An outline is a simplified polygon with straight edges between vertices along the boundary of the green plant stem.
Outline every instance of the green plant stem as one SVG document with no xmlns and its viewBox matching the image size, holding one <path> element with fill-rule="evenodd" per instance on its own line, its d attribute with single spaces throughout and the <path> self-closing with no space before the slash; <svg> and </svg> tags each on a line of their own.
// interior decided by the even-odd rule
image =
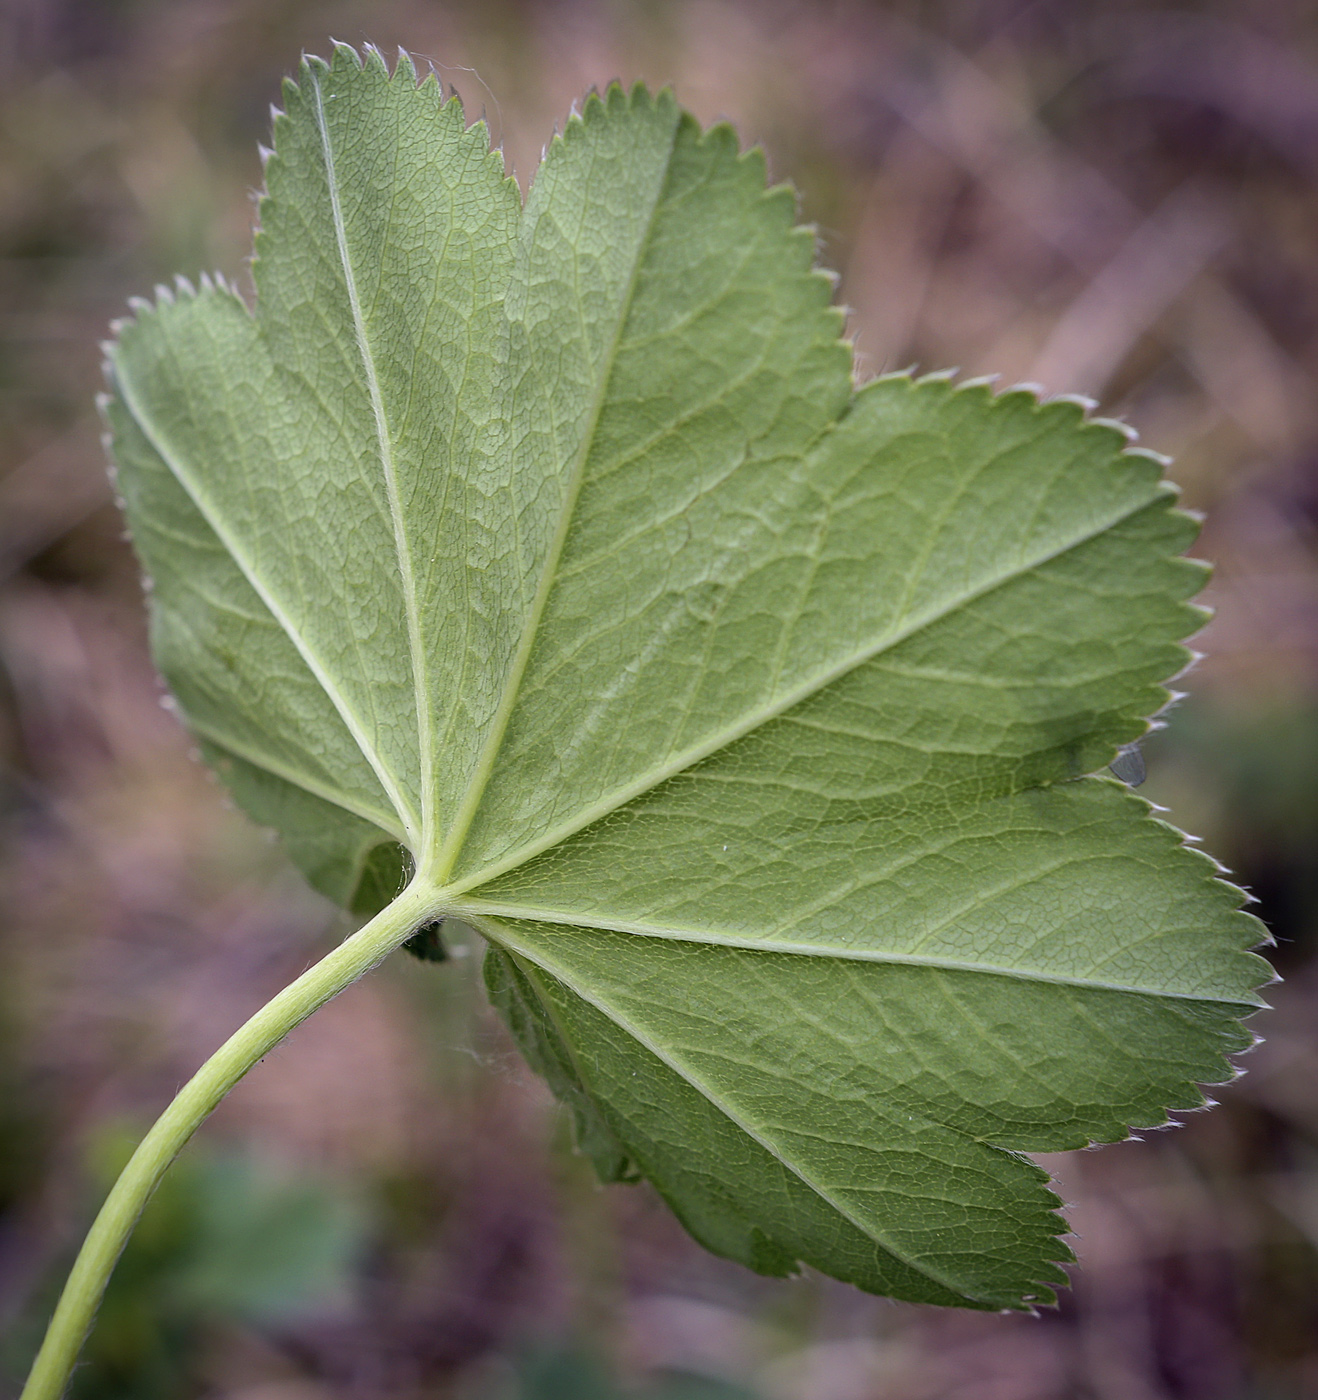
<svg viewBox="0 0 1318 1400">
<path fill-rule="evenodd" d="M 395 901 L 265 1005 L 216 1051 L 186 1084 L 143 1139 L 107 1197 L 77 1257 L 20 1400 L 59 1400 L 65 1389 L 112 1272 L 143 1209 L 167 1168 L 205 1119 L 229 1091 L 266 1053 L 318 1008 L 370 970 L 435 913 L 435 892 L 428 882 L 414 881 Z"/>
</svg>

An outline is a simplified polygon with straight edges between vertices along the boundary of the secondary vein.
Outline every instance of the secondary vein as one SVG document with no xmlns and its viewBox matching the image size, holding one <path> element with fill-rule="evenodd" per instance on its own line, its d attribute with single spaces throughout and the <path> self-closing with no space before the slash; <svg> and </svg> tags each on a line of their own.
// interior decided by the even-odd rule
<svg viewBox="0 0 1318 1400">
<path fill-rule="evenodd" d="M 174 452 L 139 400 L 120 360 L 113 364 L 114 382 L 124 405 L 151 446 L 228 553 L 244 578 L 271 614 L 335 708 L 360 752 L 369 764 L 412 841 L 416 838 L 413 814 L 398 781 L 370 739 L 360 719 L 325 666 L 277 598 L 271 592 L 222 517 L 186 471 L 181 457 Z"/>
<path fill-rule="evenodd" d="M 925 1262 L 898 1248 L 874 1225 L 863 1221 L 825 1186 L 814 1180 L 805 1168 L 787 1154 L 769 1137 L 732 1106 L 674 1052 L 660 1045 L 642 1031 L 626 1016 L 604 999 L 587 991 L 557 966 L 553 966 L 513 940 L 505 946 L 534 967 L 536 973 L 553 977 L 622 1030 L 699 1094 L 786 1170 L 862 1235 L 873 1242 L 900 1263 L 961 1297 L 976 1296 Z"/>
<path fill-rule="evenodd" d="M 188 728 L 212 746 L 309 794 L 375 825 L 401 841 L 406 840 L 407 833 L 399 823 L 395 814 L 359 801 L 340 789 L 321 782 L 257 749 L 227 735 L 215 727 L 187 715 Z"/>
<path fill-rule="evenodd" d="M 453 883 L 451 893 L 463 894 L 521 865 L 785 713 L 863 665 L 966 606 L 1059 557 L 1086 544 L 1155 503 L 1158 497 L 1143 499 L 1116 516 L 994 578 L 908 621 L 870 645 L 856 650 L 777 697 L 773 702 L 741 716 L 739 720 L 678 754 L 668 762 L 611 793 L 541 837 L 483 869 Z"/>
<path fill-rule="evenodd" d="M 441 891 L 437 897 L 455 917 L 478 924 L 483 919 L 516 919 L 559 926 L 696 944 L 706 947 L 854 962 L 899 965 L 987 975 L 1087 990 L 1114 992 L 1166 1000 L 1249 1006 L 1261 1005 L 1257 997 L 1204 996 L 1190 991 L 1155 989 L 1078 975 L 1055 973 L 931 955 L 764 938 L 705 930 L 686 929 L 623 919 L 602 918 L 540 906 L 457 896 Z"/>
<path fill-rule="evenodd" d="M 311 74 L 317 127 L 321 141 L 335 237 L 352 316 L 356 341 L 369 395 L 382 472 L 384 477 L 405 608 L 412 673 L 421 789 L 420 850 L 429 850 L 436 822 L 432 744 L 427 701 L 426 666 L 410 547 L 399 497 L 394 451 L 378 375 L 359 298 L 340 201 L 333 152 L 319 79 Z"/>
<path fill-rule="evenodd" d="M 435 861 L 432 879 L 442 885 L 453 868 L 491 775 L 529 662 L 533 645 L 550 595 L 582 485 L 586 465 L 594 439 L 642 265 L 652 237 L 658 209 L 666 183 L 666 177 L 656 182 L 656 187 L 616 319 L 609 348 L 600 365 L 595 393 L 568 478 L 564 498 L 536 591 L 503 690 L 500 701 L 466 791 Z M 668 153 L 670 163 L 680 124 L 674 120 Z M 576 302 L 580 316 L 584 300 L 579 294 Z"/>
</svg>

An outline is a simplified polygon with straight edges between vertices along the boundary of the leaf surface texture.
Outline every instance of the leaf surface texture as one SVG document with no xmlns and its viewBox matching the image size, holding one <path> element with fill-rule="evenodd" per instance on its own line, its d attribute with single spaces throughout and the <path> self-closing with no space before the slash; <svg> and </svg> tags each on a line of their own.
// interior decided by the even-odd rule
<svg viewBox="0 0 1318 1400">
<path fill-rule="evenodd" d="M 575 1111 L 581 1141 L 607 1178 L 648 1177 L 707 1246 L 769 1274 L 806 1262 L 864 1288 L 909 1299 L 996 1309 L 1047 1301 L 1069 1256 L 1045 1175 L 1021 1153 L 1115 1139 L 1203 1101 L 1196 1084 L 1226 1079 L 1267 967 L 1247 950 L 1262 934 L 1235 891 L 1103 768 L 1167 701 L 1163 682 L 1184 666 L 1202 568 L 1181 556 L 1195 535 L 1154 460 L 1070 403 L 898 375 L 853 387 L 851 353 L 790 192 L 766 187 L 762 157 L 642 89 L 591 96 L 551 144 L 524 205 L 485 135 L 431 79 L 342 47 L 286 85 L 260 213 L 253 311 L 222 281 L 165 292 L 116 329 L 107 405 L 122 493 L 151 589 L 153 651 L 204 751 L 251 814 L 280 830 L 311 883 L 358 913 L 373 913 L 414 876 L 488 939 L 487 984 L 525 1054 Z"/>
</svg>

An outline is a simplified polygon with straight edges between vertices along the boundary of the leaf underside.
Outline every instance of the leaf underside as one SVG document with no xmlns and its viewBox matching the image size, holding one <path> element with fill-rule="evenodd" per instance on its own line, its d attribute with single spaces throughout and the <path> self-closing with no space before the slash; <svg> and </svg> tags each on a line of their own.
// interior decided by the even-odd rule
<svg viewBox="0 0 1318 1400">
<path fill-rule="evenodd" d="M 1226 1080 L 1268 967 L 1247 950 L 1263 933 L 1213 866 L 1103 769 L 1168 700 L 1163 681 L 1184 667 L 1203 569 L 1180 556 L 1195 534 L 1152 458 L 1070 402 L 898 374 L 853 387 L 851 353 L 793 200 L 723 125 L 703 132 L 666 91 L 593 94 L 550 145 L 524 206 L 486 135 L 434 81 L 341 46 L 285 86 L 257 233 L 254 312 L 222 280 L 165 292 L 115 329 L 106 406 L 126 509 L 151 590 L 153 652 L 204 752 L 251 814 L 278 829 L 312 884 L 361 915 L 383 907 L 413 874 L 434 890 L 435 920 L 454 914 L 484 934 L 489 991 L 530 1061 L 573 1108 L 581 1142 L 607 1179 L 649 1178 L 704 1245 L 770 1275 L 801 1263 L 893 1297 L 992 1309 L 1049 1301 L 1070 1256 L 1045 1174 L 1021 1154 L 1113 1140 L 1204 1102 L 1195 1084 Z"/>
</svg>

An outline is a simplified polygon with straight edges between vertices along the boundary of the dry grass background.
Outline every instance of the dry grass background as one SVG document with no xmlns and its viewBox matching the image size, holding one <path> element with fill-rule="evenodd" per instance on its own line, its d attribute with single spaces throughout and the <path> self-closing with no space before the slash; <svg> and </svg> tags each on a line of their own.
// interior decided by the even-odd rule
<svg viewBox="0 0 1318 1400">
<path fill-rule="evenodd" d="M 776 1400 L 1278 1400 L 1318 1396 L 1318 354 L 1318 13 L 1300 0 L 1167 4 L 1024 0 L 873 4 L 655 0 L 382 0 L 0 0 L 0 1306 L 2 1387 L 20 1372 L 36 1316 L 126 1129 L 145 1123 L 209 1049 L 343 929 L 194 764 L 147 660 L 136 570 L 108 496 L 94 410 L 100 339 L 129 296 L 176 272 L 244 271 L 268 105 L 302 48 L 324 52 L 329 36 L 423 55 L 489 124 L 524 183 L 548 134 L 585 90 L 615 77 L 671 83 L 701 118 L 729 117 L 800 190 L 868 372 L 915 363 L 1089 394 L 1178 461 L 1173 474 L 1207 522 L 1198 552 L 1218 562 L 1203 661 L 1170 730 L 1150 743 L 1150 795 L 1240 873 L 1278 934 L 1276 1010 L 1257 1022 L 1268 1039 L 1216 1109 L 1141 1142 L 1056 1159 L 1083 1263 L 1061 1308 L 1040 1319 L 962 1315 L 888 1304 L 818 1278 L 766 1282 L 701 1254 L 646 1188 L 596 1188 L 542 1087 L 522 1070 L 475 989 L 472 957 L 436 969 L 399 960 L 325 1009 L 255 1071 L 211 1122 L 126 1268 L 76 1392 L 87 1400 L 365 1400 L 742 1396 Z M 282 1236 L 259 1204 L 299 1190 L 307 1229 Z M 261 1266 L 216 1242 L 237 1236 L 270 1255 Z"/>
</svg>

